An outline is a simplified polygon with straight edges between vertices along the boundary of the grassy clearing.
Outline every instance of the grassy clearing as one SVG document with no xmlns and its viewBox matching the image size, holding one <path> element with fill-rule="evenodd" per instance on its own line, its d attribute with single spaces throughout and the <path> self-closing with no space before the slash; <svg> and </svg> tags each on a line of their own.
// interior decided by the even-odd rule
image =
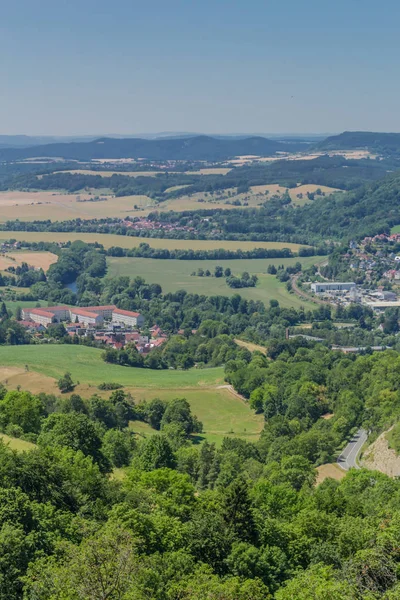
<svg viewBox="0 0 400 600">
<path fill-rule="evenodd" d="M 109 234 L 65 232 L 34 232 L 12 231 L 0 231 L 1 240 L 14 239 L 20 241 L 37 242 L 41 241 L 50 242 L 63 242 L 81 240 L 90 243 L 96 242 L 103 244 L 106 249 L 112 246 L 119 246 L 125 248 L 130 248 L 137 247 L 142 242 L 146 242 L 152 247 L 157 248 L 178 249 L 209 250 L 222 248 L 232 250 L 250 250 L 256 248 L 277 249 L 288 248 L 295 252 L 303 245 L 286 242 L 263 242 L 241 241 L 209 240 L 181 240 L 157 238 L 147 238 Z"/>
<path fill-rule="evenodd" d="M 204 424 L 204 434 L 200 437 L 220 444 L 224 436 L 237 436 L 252 440 L 257 439 L 263 425 L 263 418 L 259 415 L 255 415 L 246 403 L 225 388 L 219 388 L 223 383 L 223 368 L 182 371 L 154 371 L 105 364 L 101 358 L 101 350 L 80 346 L 54 345 L 40 345 L 38 346 L 22 346 L 0 347 L 0 381 L 6 383 L 9 388 L 15 389 L 18 385 L 35 393 L 43 391 L 57 394 L 56 380 L 67 371 L 71 372 L 74 381 L 80 380 L 75 392 L 87 397 L 98 392 L 97 387 L 91 387 L 104 381 L 121 383 L 133 396 L 137 402 L 157 397 L 166 400 L 184 396 L 191 405 L 193 411 Z M 147 435 L 154 431 L 145 424 L 134 421 L 132 428 L 139 435 Z M 106 397 L 110 396 L 108 392 L 100 394 Z M 30 371 L 24 370 L 27 364 Z"/>
<path fill-rule="evenodd" d="M 35 449 L 36 445 L 32 443 L 18 438 L 14 438 L 2 433 L 0 435 L 0 439 L 13 450 L 20 452 Z"/>
<path fill-rule="evenodd" d="M 391 229 L 391 233 L 400 233 L 400 225 L 397 225 L 392 228 Z"/>
<path fill-rule="evenodd" d="M 11 313 L 15 315 L 17 307 L 26 308 L 30 307 L 35 306 L 40 303 L 40 306 L 47 306 L 49 302 L 45 301 L 22 301 L 14 300 L 16 301 L 8 300 L 4 300 L 7 310 L 13 312 Z M 4 288 L 0 288 L 1 291 Z"/>
<path fill-rule="evenodd" d="M 235 339 L 236 344 L 242 347 L 247 349 L 251 352 L 255 352 L 256 351 L 260 352 L 265 355 L 266 355 L 267 349 L 266 347 L 256 344 L 238 339 Z"/>
<path fill-rule="evenodd" d="M 263 416 L 254 414 L 245 402 L 231 393 L 226 389 L 183 390 L 178 388 L 171 390 L 159 390 L 157 397 L 167 401 L 184 396 L 190 404 L 193 412 L 203 422 L 203 432 L 199 437 L 220 445 L 224 437 L 239 437 L 253 441 L 257 440 L 263 427 L 264 421 Z M 140 435 L 147 435 L 155 432 L 146 424 L 135 421 L 131 423 L 132 429 Z M 141 389 L 134 392 L 134 400 L 149 400 L 156 397 L 152 391 Z"/>
<path fill-rule="evenodd" d="M 16 346 L 0 347 L 0 365 L 7 367 L 22 367 L 27 364 L 30 370 L 57 379 L 67 371 L 71 372 L 73 380 L 98 385 L 104 381 L 121 383 L 122 385 L 137 388 L 152 388 L 156 389 L 205 387 L 223 383 L 223 369 L 219 367 L 210 369 L 181 371 L 166 370 L 158 371 L 125 367 L 105 363 L 101 358 L 102 351 L 99 349 L 81 346 L 69 345 L 37 345 L 33 346 Z"/>
<path fill-rule="evenodd" d="M 139 275 L 144 277 L 149 283 L 160 283 L 164 292 L 172 292 L 180 289 L 184 289 L 191 293 L 229 296 L 237 292 L 246 299 L 260 300 L 267 304 L 270 299 L 277 299 L 283 307 L 292 306 L 297 307 L 308 304 L 297 296 L 288 292 L 285 284 L 281 283 L 275 276 L 266 274 L 267 266 L 271 264 L 288 266 L 299 259 L 275 259 L 211 260 L 185 261 L 157 259 L 127 258 L 119 258 L 109 257 L 108 262 L 108 276 L 128 275 L 132 277 Z M 259 278 L 259 282 L 256 288 L 231 289 L 227 286 L 224 278 L 191 276 L 191 273 L 199 268 L 208 269 L 213 273 L 216 265 L 220 265 L 224 268 L 231 267 L 233 274 L 240 274 L 245 270 L 251 274 L 256 273 Z M 308 257 L 300 260 L 306 267 L 316 262 L 316 257 Z"/>
<path fill-rule="evenodd" d="M 339 481 L 345 477 L 346 472 L 339 467 L 334 463 L 325 464 L 320 466 L 316 469 L 317 471 L 317 476 L 316 485 L 318 485 L 328 478 L 332 478 Z"/>
</svg>

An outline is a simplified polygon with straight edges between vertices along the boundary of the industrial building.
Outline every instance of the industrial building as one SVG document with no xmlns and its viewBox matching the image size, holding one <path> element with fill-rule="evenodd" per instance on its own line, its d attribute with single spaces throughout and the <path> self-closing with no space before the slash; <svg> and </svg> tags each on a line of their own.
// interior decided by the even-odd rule
<svg viewBox="0 0 400 600">
<path fill-rule="evenodd" d="M 315 293 L 323 293 L 337 291 L 348 291 L 353 290 L 357 285 L 353 282 L 327 282 L 321 283 L 311 283 L 311 290 Z"/>
</svg>

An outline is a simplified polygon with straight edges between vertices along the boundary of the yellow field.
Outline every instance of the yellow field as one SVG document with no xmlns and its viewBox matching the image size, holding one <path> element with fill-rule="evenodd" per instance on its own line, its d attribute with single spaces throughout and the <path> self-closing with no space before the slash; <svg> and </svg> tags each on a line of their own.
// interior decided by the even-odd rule
<svg viewBox="0 0 400 600">
<path fill-rule="evenodd" d="M 164 171 L 101 171 L 82 169 L 71 170 L 62 171 L 60 172 L 65 173 L 91 175 L 99 175 L 103 177 L 111 177 L 113 174 L 133 177 L 145 176 L 150 177 L 154 177 L 163 172 Z M 232 169 L 225 167 L 210 167 L 208 168 L 203 168 L 196 171 L 187 171 L 186 174 L 191 175 L 225 175 Z M 172 171 L 167 171 L 171 174 L 175 173 Z"/>
<path fill-rule="evenodd" d="M 59 192 L 40 191 L 20 192 L 8 192 L 0 192 L 0 221 L 4 221 L 18 219 L 22 221 L 41 220 L 49 219 L 53 221 L 60 220 L 70 220 L 78 218 L 87 219 L 113 217 L 126 217 L 134 214 L 147 215 L 150 211 L 154 210 L 155 202 L 146 196 L 127 196 L 123 197 L 105 196 L 99 190 L 92 193 L 66 194 Z M 78 199 L 87 200 L 96 196 L 107 197 L 107 201 L 97 202 L 79 202 Z M 139 211 L 134 209 L 134 205 L 141 207 Z"/>
<path fill-rule="evenodd" d="M 204 208 L 223 209 L 233 209 L 243 207 L 245 202 L 248 207 L 256 207 L 269 200 L 272 196 L 276 195 L 281 196 L 288 190 L 289 195 L 293 203 L 297 205 L 304 204 L 309 201 L 306 195 L 309 192 L 315 192 L 318 188 L 327 195 L 341 190 L 326 186 L 312 184 L 300 185 L 295 188 L 289 189 L 277 184 L 266 184 L 268 185 L 252 186 L 247 193 L 236 194 L 236 188 L 225 189 L 221 194 L 199 192 L 186 196 L 182 196 L 178 198 L 165 201 L 161 203 L 157 206 L 157 210 L 162 211 L 175 210 L 173 211 L 199 210 Z M 231 202 L 240 200 L 242 206 L 235 206 L 231 204 L 226 204 L 227 201 Z M 298 198 L 299 193 L 303 195 L 303 198 Z M 230 191 L 232 197 L 227 197 Z M 174 189 L 179 189 L 178 186 Z"/>
<path fill-rule="evenodd" d="M 159 174 L 163 173 L 159 171 L 107 171 L 102 171 L 79 169 L 70 170 L 55 172 L 56 173 L 65 173 L 87 175 L 98 175 L 104 177 L 110 177 L 113 175 L 119 175 L 133 177 L 145 176 L 148 177 L 154 177 Z"/>
<path fill-rule="evenodd" d="M 217 167 L 211 167 L 209 168 L 204 168 L 197 171 L 187 171 L 186 174 L 191 175 L 226 175 L 229 171 L 233 170 L 231 168 Z"/>
<path fill-rule="evenodd" d="M 3 271 L 10 267 L 15 267 L 20 266 L 24 261 L 30 266 L 37 268 L 41 268 L 46 272 L 53 263 L 57 262 L 58 256 L 50 252 L 12 252 L 10 253 L 0 254 L 0 270 Z"/>
<path fill-rule="evenodd" d="M 14 239 L 21 241 L 36 242 L 40 241 L 53 242 L 63 242 L 81 240 L 90 243 L 97 242 L 103 244 L 106 249 L 112 246 L 119 246 L 125 248 L 131 248 L 136 247 L 142 242 L 148 243 L 152 247 L 156 248 L 179 249 L 208 250 L 224 248 L 231 250 L 250 250 L 256 248 L 277 249 L 288 248 L 295 252 L 303 245 L 293 243 L 279 242 L 226 241 L 204 240 L 182 240 L 125 236 L 113 234 L 82 233 L 70 232 L 34 232 L 12 231 L 2 231 L 0 234 L 0 240 Z"/>
</svg>

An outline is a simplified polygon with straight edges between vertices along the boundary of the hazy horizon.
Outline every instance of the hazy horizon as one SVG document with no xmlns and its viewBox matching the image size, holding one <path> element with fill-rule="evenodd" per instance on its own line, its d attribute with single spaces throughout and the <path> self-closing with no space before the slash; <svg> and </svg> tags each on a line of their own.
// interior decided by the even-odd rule
<svg viewBox="0 0 400 600">
<path fill-rule="evenodd" d="M 60 136 L 97 136 L 99 131 L 108 131 L 115 135 L 138 135 L 142 132 L 192 132 L 226 134 L 233 132 L 267 131 L 273 134 L 315 132 L 367 131 L 400 132 L 400 117 L 396 100 L 400 97 L 398 21 L 400 5 L 390 0 L 384 6 L 368 0 L 359 5 L 342 0 L 329 4 L 314 0 L 295 1 L 255 0 L 245 3 L 233 0 L 191 2 L 154 0 L 151 4 L 125 0 L 94 0 L 61 2 L 17 0 L 4 4 L 0 26 L 1 77 L 5 87 L 0 99 L 0 131 L 5 135 Z"/>
</svg>

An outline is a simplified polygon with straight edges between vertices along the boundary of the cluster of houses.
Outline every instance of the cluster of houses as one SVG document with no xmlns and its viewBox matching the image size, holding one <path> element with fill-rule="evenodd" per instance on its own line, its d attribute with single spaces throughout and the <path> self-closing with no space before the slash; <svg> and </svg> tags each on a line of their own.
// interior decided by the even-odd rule
<svg viewBox="0 0 400 600">
<path fill-rule="evenodd" d="M 133 220 L 126 219 L 121 222 L 127 228 L 135 230 L 148 230 L 146 231 L 154 230 L 179 231 L 194 232 L 196 227 L 186 226 L 181 226 L 174 223 L 167 223 L 149 220 L 145 218 L 136 218 Z"/>
<path fill-rule="evenodd" d="M 157 325 L 149 329 L 149 335 L 143 335 L 139 330 L 144 326 L 144 318 L 140 313 L 119 309 L 114 305 L 104 306 L 75 307 L 61 306 L 54 306 L 42 308 L 22 308 L 22 318 L 20 324 L 33 333 L 38 334 L 43 331 L 51 324 L 63 322 L 68 336 L 89 337 L 103 346 L 121 349 L 127 344 L 134 344 L 140 353 L 148 353 L 154 348 L 159 347 L 167 341 L 167 337 Z"/>
</svg>

